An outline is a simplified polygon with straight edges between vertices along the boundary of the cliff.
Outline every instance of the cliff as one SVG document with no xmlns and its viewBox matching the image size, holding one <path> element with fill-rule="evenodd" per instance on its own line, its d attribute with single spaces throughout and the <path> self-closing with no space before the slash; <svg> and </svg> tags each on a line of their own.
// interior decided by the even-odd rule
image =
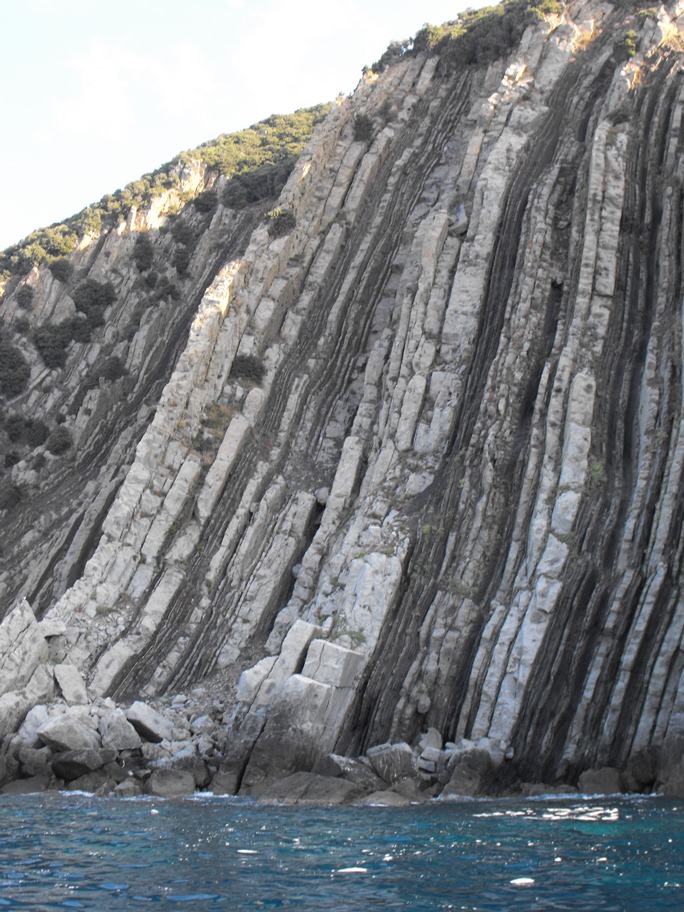
<svg viewBox="0 0 684 912">
<path fill-rule="evenodd" d="M 384 742 L 417 744 L 430 728 L 453 745 L 475 744 L 493 759 L 498 783 L 570 781 L 592 766 L 628 767 L 633 758 L 670 749 L 684 733 L 682 550 L 684 427 L 682 419 L 682 31 L 684 6 L 572 0 L 526 26 L 518 43 L 482 63 L 414 48 L 380 73 L 367 72 L 352 97 L 338 99 L 297 164 L 279 198 L 239 209 L 185 206 L 171 223 L 169 194 L 70 256 L 75 272 L 62 282 L 47 268 L 35 268 L 1 305 L 8 332 L 22 317 L 38 328 L 90 313 L 76 289 L 88 280 L 113 290 L 91 341 L 69 345 L 63 366 L 45 367 L 28 335 L 16 343 L 30 368 L 28 387 L 5 400 L 5 433 L 23 441 L 39 419 L 51 433 L 44 445 L 6 460 L 2 493 L 2 607 L 6 626 L 34 610 L 46 646 L 35 651 L 22 679 L 1 677 L 8 740 L 32 705 L 51 699 L 50 667 L 76 666 L 87 682 L 89 700 L 152 701 L 193 690 L 222 705 L 222 763 L 242 789 L 311 766 L 327 753 L 357 756 Z M 184 177 L 196 190 L 214 186 L 211 170 L 188 165 Z M 192 239 L 184 269 L 170 272 L 180 238 Z M 23 285 L 34 288 L 29 311 L 18 303 Z M 152 253 L 143 261 L 140 238 L 149 239 Z"/>
</svg>

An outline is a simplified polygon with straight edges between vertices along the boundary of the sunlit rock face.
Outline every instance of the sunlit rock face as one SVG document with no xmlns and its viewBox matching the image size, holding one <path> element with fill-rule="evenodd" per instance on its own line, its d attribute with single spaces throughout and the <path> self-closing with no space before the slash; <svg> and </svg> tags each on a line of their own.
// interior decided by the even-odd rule
<svg viewBox="0 0 684 912">
<path fill-rule="evenodd" d="M 684 433 L 682 418 L 682 4 L 670 3 L 641 16 L 625 4 L 587 0 L 527 29 L 518 48 L 490 66 L 444 71 L 437 57 L 410 56 L 378 76 L 366 75 L 352 98 L 337 100 L 279 198 L 282 231 L 258 208 L 185 214 L 197 240 L 176 300 L 149 302 L 133 253 L 139 231 L 148 229 L 161 270 L 178 245 L 159 212 L 74 255 L 76 268 L 117 290 L 103 339 L 70 356 L 58 387 L 37 362 L 24 400 L 39 416 L 60 410 L 75 442 L 69 455 L 49 459 L 41 475 L 22 462 L 10 471 L 29 493 L 2 514 L 4 612 L 22 596 L 60 633 L 48 638 L 50 661 L 79 667 L 93 698 L 148 699 L 204 683 L 226 700 L 226 754 L 246 784 L 311 766 L 321 752 L 356 755 L 384 741 L 414 743 L 430 727 L 448 740 L 471 739 L 506 757 L 506 776 L 549 781 L 600 765 L 624 766 L 637 751 L 684 735 L 682 548 Z M 72 301 L 47 270 L 34 274 L 36 322 L 74 310 Z M 104 346 L 126 366 L 125 377 L 84 385 Z M 634 56 L 621 53 L 626 32 L 634 32 Z M 373 122 L 370 136 L 358 139 L 360 116 Z"/>
</svg>

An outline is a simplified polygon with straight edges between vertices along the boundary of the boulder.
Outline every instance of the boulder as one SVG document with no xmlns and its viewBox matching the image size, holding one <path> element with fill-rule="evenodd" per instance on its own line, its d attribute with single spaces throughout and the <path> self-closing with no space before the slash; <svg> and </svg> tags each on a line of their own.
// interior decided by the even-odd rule
<svg viewBox="0 0 684 912">
<path fill-rule="evenodd" d="M 494 767 L 490 754 L 486 750 L 479 748 L 473 748 L 453 756 L 450 779 L 441 793 L 443 797 L 462 796 L 479 796 L 487 793 L 487 784 Z"/>
<path fill-rule="evenodd" d="M 616 769 L 611 767 L 604 767 L 600 768 L 593 768 L 582 773 L 579 778 L 579 789 L 581 793 L 588 794 L 614 794 L 622 792 L 620 772 Z"/>
<path fill-rule="evenodd" d="M 329 777 L 307 772 L 297 772 L 290 776 L 272 782 L 259 790 L 258 799 L 263 802 L 273 802 L 281 804 L 328 805 L 338 805 L 351 803 L 366 794 L 366 790 L 360 785 L 337 778 Z"/>
<path fill-rule="evenodd" d="M 48 709 L 45 705 L 39 704 L 30 709 L 16 734 L 16 738 L 21 740 L 26 746 L 39 748 L 43 746 L 43 742 L 38 738 L 37 731 L 50 718 Z"/>
<path fill-rule="evenodd" d="M 436 749 L 441 752 L 443 745 L 443 741 L 441 733 L 436 728 L 432 727 L 422 734 L 419 740 L 419 747 L 422 754 L 428 748 Z"/>
<path fill-rule="evenodd" d="M 181 770 L 189 772 L 193 775 L 196 787 L 202 789 L 207 787 L 211 781 L 211 777 L 206 763 L 195 751 L 194 745 L 188 744 L 184 749 L 175 753 L 170 760 L 170 767 L 176 770 Z"/>
<path fill-rule="evenodd" d="M 165 739 L 169 741 L 173 740 L 174 730 L 172 723 L 166 718 L 147 704 L 139 701 L 133 703 L 126 713 L 126 717 L 141 737 L 146 740 L 154 743 L 158 743 Z"/>
<path fill-rule="evenodd" d="M 38 748 L 23 746 L 19 748 L 18 757 L 22 771 L 26 776 L 49 775 L 51 770 L 51 763 L 53 755 L 49 747 L 45 746 Z"/>
<path fill-rule="evenodd" d="M 407 777 L 415 777 L 417 772 L 415 758 L 413 752 L 408 744 L 404 742 L 399 743 L 378 745 L 367 750 L 367 756 L 373 768 L 380 778 L 387 783 L 391 784 Z"/>
<path fill-rule="evenodd" d="M 113 794 L 119 797 L 126 798 L 139 797 L 143 792 L 142 784 L 135 777 L 130 777 L 117 784 L 113 789 Z"/>
<path fill-rule="evenodd" d="M 684 798 L 684 759 L 677 764 L 670 766 L 664 772 L 658 788 L 658 794 L 676 798 Z"/>
<path fill-rule="evenodd" d="M 39 665 L 47 661 L 49 653 L 47 641 L 41 632 L 32 609 L 26 599 L 21 599 L 0 623 L 0 695 L 20 689 L 26 685 Z"/>
<path fill-rule="evenodd" d="M 364 805 L 399 807 L 404 807 L 411 804 L 410 799 L 391 790 L 381 790 L 372 793 L 360 799 L 357 803 Z"/>
<path fill-rule="evenodd" d="M 161 797 L 173 798 L 193 794 L 195 790 L 195 780 L 191 772 L 172 769 L 158 769 L 153 771 L 145 784 L 145 794 Z"/>
<path fill-rule="evenodd" d="M 15 780 L 4 785 L 0 790 L 1 794 L 25 794 L 44 791 L 50 786 L 50 778 L 46 775 L 37 775 L 29 778 Z"/>
<path fill-rule="evenodd" d="M 52 761 L 52 769 L 57 777 L 69 781 L 99 769 L 107 762 L 113 759 L 112 752 L 89 749 L 66 751 L 55 755 Z"/>
<path fill-rule="evenodd" d="M 140 747 L 142 743 L 141 739 L 134 727 L 127 719 L 123 711 L 119 709 L 112 709 L 101 716 L 99 728 L 103 747 L 118 750 L 134 750 Z"/>
<path fill-rule="evenodd" d="M 373 770 L 368 764 L 356 759 L 331 753 L 319 758 L 312 768 L 312 772 L 329 777 L 339 777 L 363 786 L 370 791 L 377 791 L 385 788 L 385 783 Z"/>
<path fill-rule="evenodd" d="M 92 793 L 105 794 L 114 786 L 104 769 L 99 769 L 84 774 L 65 783 L 63 787 L 67 790 L 81 791 Z"/>
<path fill-rule="evenodd" d="M 74 665 L 66 664 L 58 664 L 54 666 L 54 676 L 65 700 L 68 704 L 85 705 L 88 701 L 85 682 L 80 672 Z"/>
<path fill-rule="evenodd" d="M 219 770 L 213 778 L 211 782 L 210 789 L 213 794 L 220 795 L 228 794 L 233 795 L 237 793 L 239 779 L 239 775 L 237 771 L 223 770 Z"/>
<path fill-rule="evenodd" d="M 640 786 L 650 786 L 655 782 L 658 770 L 658 756 L 656 750 L 651 747 L 647 747 L 638 751 L 632 756 L 628 765 L 628 773 Z"/>
<path fill-rule="evenodd" d="M 40 726 L 36 733 L 40 740 L 56 752 L 83 750 L 89 749 L 98 750 L 101 745 L 98 734 L 78 719 L 66 714 L 49 719 Z"/>
</svg>

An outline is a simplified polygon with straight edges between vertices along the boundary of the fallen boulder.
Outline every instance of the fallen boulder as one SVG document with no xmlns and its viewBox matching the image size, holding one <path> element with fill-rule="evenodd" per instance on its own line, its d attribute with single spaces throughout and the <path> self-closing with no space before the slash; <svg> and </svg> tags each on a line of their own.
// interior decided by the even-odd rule
<svg viewBox="0 0 684 912">
<path fill-rule="evenodd" d="M 487 784 L 494 767 L 490 754 L 484 748 L 474 748 L 454 755 L 451 762 L 451 777 L 441 793 L 442 797 L 465 796 L 480 796 L 487 793 Z"/>
<path fill-rule="evenodd" d="M 67 714 L 64 714 L 56 717 L 50 718 L 39 727 L 36 733 L 38 738 L 55 752 L 72 751 L 90 749 L 97 750 L 101 745 L 100 739 L 97 733 L 76 718 Z"/>
<path fill-rule="evenodd" d="M 136 700 L 126 712 L 126 717 L 141 737 L 146 740 L 157 744 L 163 740 L 172 741 L 174 736 L 174 729 L 171 722 L 147 704 Z"/>
<path fill-rule="evenodd" d="M 191 772 L 179 770 L 162 768 L 153 771 L 145 784 L 145 792 L 149 795 L 172 798 L 193 794 L 195 790 L 195 780 Z"/>
<path fill-rule="evenodd" d="M 74 705 L 85 705 L 88 701 L 85 682 L 80 672 L 75 666 L 68 664 L 58 664 L 54 666 L 54 676 L 66 703 Z"/>
<path fill-rule="evenodd" d="M 298 772 L 284 778 L 272 782 L 259 790 L 258 801 L 283 804 L 324 805 L 338 805 L 351 803 L 366 795 L 364 787 L 339 778 L 328 777 L 308 772 Z"/>
<path fill-rule="evenodd" d="M 416 762 L 413 752 L 408 744 L 404 742 L 390 744 L 383 744 L 368 749 L 366 754 L 374 770 L 384 782 L 391 784 L 408 777 L 415 777 L 417 773 Z"/>
<path fill-rule="evenodd" d="M 99 730 L 101 735 L 103 747 L 118 750 L 134 750 L 140 747 L 142 743 L 141 738 L 132 724 L 128 721 L 124 712 L 120 709 L 113 709 L 103 714 L 100 720 Z"/>
<path fill-rule="evenodd" d="M 55 755 L 52 761 L 52 769 L 57 777 L 69 781 L 99 769 L 106 763 L 114 759 L 117 753 L 113 751 L 100 751 L 92 749 L 64 751 Z"/>
<path fill-rule="evenodd" d="M 579 789 L 581 793 L 588 794 L 614 794 L 622 792 L 621 776 L 619 771 L 612 767 L 603 767 L 588 770 L 582 773 L 579 778 Z"/>
</svg>

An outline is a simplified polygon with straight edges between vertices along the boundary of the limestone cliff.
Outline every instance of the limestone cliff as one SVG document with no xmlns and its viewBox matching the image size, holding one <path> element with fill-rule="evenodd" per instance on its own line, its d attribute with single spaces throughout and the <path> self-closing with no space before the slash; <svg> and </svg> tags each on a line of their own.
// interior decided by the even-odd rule
<svg viewBox="0 0 684 912">
<path fill-rule="evenodd" d="M 682 409 L 682 2 L 659 5 L 574 0 L 525 30 L 519 45 L 491 65 L 444 66 L 438 54 L 410 53 L 380 74 L 367 73 L 352 98 L 338 99 L 295 168 L 269 220 L 258 206 L 237 213 L 221 204 L 209 214 L 187 207 L 180 216 L 195 242 L 176 300 L 161 298 L 151 308 L 134 257 L 137 236 L 153 237 L 155 262 L 163 264 L 175 254 L 162 203 L 72 256 L 79 273 L 116 289 L 101 340 L 71 351 L 58 379 L 34 360 L 29 388 L 5 408 L 48 419 L 60 412 L 74 447 L 36 471 L 28 459 L 6 469 L 2 522 L 4 613 L 23 595 L 52 630 L 49 662 L 79 666 L 92 696 L 150 699 L 201 683 L 226 699 L 226 757 L 245 785 L 309 765 L 323 752 L 358 754 L 385 741 L 414 743 L 430 727 L 449 740 L 469 739 L 505 756 L 501 779 L 571 779 L 592 765 L 624 766 L 641 748 L 658 748 L 684 734 L 682 551 L 684 428 Z M 41 268 L 25 280 L 35 289 L 30 319 L 37 323 L 74 313 L 73 290 Z M 116 380 L 97 375 L 103 358 L 118 357 L 126 372 Z M 15 294 L 1 307 L 5 324 L 18 318 Z"/>
</svg>

